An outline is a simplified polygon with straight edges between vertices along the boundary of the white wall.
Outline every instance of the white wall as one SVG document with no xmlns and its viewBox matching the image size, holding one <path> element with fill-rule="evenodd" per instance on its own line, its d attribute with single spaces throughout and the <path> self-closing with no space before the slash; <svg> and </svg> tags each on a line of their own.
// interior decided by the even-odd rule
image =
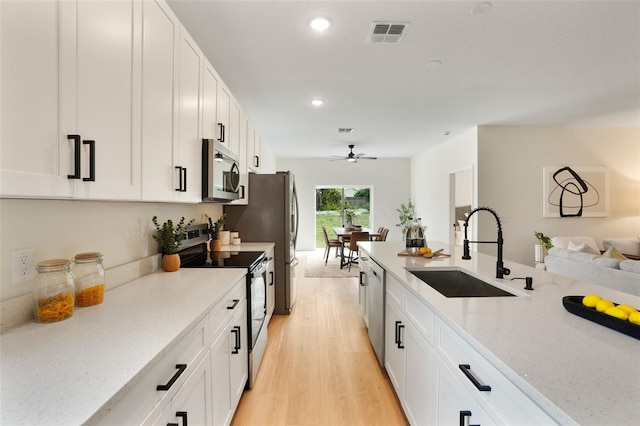
<svg viewBox="0 0 640 426">
<path fill-rule="evenodd" d="M 477 129 L 473 128 L 455 137 L 444 143 L 422 152 L 411 159 L 411 197 L 415 204 L 418 217 L 422 217 L 422 223 L 428 227 L 426 233 L 427 241 L 434 240 L 449 243 L 453 225 L 450 209 L 450 175 L 460 171 L 472 169 L 475 176 L 477 157 Z M 476 184 L 477 180 L 474 175 L 474 188 L 473 193 L 477 194 Z"/>
<path fill-rule="evenodd" d="M 493 207 L 503 219 L 505 247 L 505 258 L 520 263 L 532 265 L 534 257 L 533 246 L 537 241 L 533 235 L 535 230 L 550 236 L 560 236 L 585 235 L 594 237 L 600 246 L 604 237 L 640 236 L 640 128 L 568 127 L 517 127 L 481 126 L 478 131 L 478 204 Z M 610 199 L 609 216 L 604 218 L 542 218 L 542 167 L 547 166 L 565 166 L 605 166 L 609 169 Z M 495 239 L 495 226 L 481 220 L 478 239 Z M 495 254 L 495 247 L 484 248 L 480 250 Z"/>
<path fill-rule="evenodd" d="M 215 218 L 223 212 L 220 204 L 180 204 L 113 202 L 1 199 L 0 204 L 0 233 L 1 237 L 0 254 L 0 300 L 4 301 L 31 291 L 31 282 L 13 286 L 11 282 L 11 250 L 33 247 L 35 262 L 53 258 L 64 258 L 69 259 L 77 253 L 89 251 L 103 252 L 105 268 L 121 265 L 153 254 L 158 252 L 157 243 L 150 237 L 155 229 L 150 219 L 156 214 L 161 222 L 168 219 L 177 220 L 183 215 L 188 220 L 192 218 L 196 219 L 196 223 L 204 223 L 204 212 Z"/>
<path fill-rule="evenodd" d="M 368 161 L 362 160 L 355 164 L 344 161 L 337 161 L 331 162 L 326 159 L 300 159 L 282 158 L 277 160 L 277 169 L 284 171 L 290 170 L 295 174 L 300 210 L 300 224 L 298 240 L 298 250 L 311 250 L 315 248 L 315 192 L 316 186 L 350 185 L 357 186 L 372 186 L 372 209 L 371 216 L 374 229 L 384 226 L 390 229 L 388 240 L 401 240 L 399 228 L 395 226 L 398 222 L 398 209 L 401 203 L 406 203 L 410 195 L 410 188 L 409 159 L 383 159 Z"/>
</svg>

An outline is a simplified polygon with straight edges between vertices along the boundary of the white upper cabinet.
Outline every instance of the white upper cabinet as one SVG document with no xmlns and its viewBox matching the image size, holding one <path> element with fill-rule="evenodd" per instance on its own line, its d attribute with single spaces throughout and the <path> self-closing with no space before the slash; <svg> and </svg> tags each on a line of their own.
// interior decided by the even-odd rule
<svg viewBox="0 0 640 426">
<path fill-rule="evenodd" d="M 205 59 L 204 79 L 203 88 L 203 126 L 202 133 L 204 139 L 217 139 L 219 129 L 217 115 L 218 101 L 218 91 L 219 77 L 211 64 Z"/>
<path fill-rule="evenodd" d="M 231 149 L 229 136 L 230 128 L 231 101 L 232 97 L 229 90 L 221 80 L 218 89 L 218 101 L 217 120 L 218 132 L 217 140 L 229 149 Z"/>
<path fill-rule="evenodd" d="M 140 151 L 139 124 L 134 119 L 139 111 L 140 29 L 141 5 L 140 1 L 98 2 L 24 2 L 0 2 L 2 25 L 2 130 L 1 141 L 2 196 L 31 197 L 114 199 L 140 199 Z"/>
<path fill-rule="evenodd" d="M 178 52 L 180 29 L 180 23 L 173 13 L 164 2 L 146 1 L 143 3 L 142 96 L 142 142 L 143 146 L 142 165 L 142 198 L 148 201 L 178 201 L 180 192 L 176 191 L 175 181 L 178 177 L 179 170 L 174 169 L 174 160 L 178 155 L 177 146 L 178 112 L 177 97 L 173 94 L 177 92 Z"/>
<path fill-rule="evenodd" d="M 73 143 L 71 169 L 78 182 L 76 196 L 80 198 L 97 199 L 141 199 L 141 146 L 139 122 L 140 101 L 141 18 L 142 2 L 135 0 L 122 1 L 60 2 L 61 17 L 60 22 L 60 116 L 61 138 L 68 144 Z M 64 139 L 73 134 L 78 135 L 81 141 L 79 152 L 77 142 Z"/>
<path fill-rule="evenodd" d="M 250 122 L 248 127 L 247 146 L 247 157 L 248 165 L 249 169 L 255 172 L 259 172 L 261 164 L 260 165 L 261 145 L 261 138 L 260 134 Z"/>
<path fill-rule="evenodd" d="M 202 186 L 201 178 L 202 164 L 201 99 L 204 64 L 205 58 L 202 52 L 184 28 L 183 26 L 181 30 L 179 53 L 179 86 L 178 90 L 179 110 L 179 129 L 178 162 L 174 167 L 177 173 L 176 191 L 181 193 L 181 201 L 201 202 L 202 198 L 201 190 Z"/>
</svg>

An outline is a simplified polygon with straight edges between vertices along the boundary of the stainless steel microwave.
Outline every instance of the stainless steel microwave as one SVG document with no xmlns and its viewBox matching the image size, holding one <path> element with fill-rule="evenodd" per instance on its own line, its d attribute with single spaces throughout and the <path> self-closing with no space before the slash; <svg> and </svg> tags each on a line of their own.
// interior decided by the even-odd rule
<svg viewBox="0 0 640 426">
<path fill-rule="evenodd" d="M 203 202 L 228 202 L 239 198 L 240 176 L 240 172 L 236 155 L 220 143 L 213 139 L 203 139 L 202 152 L 202 198 Z"/>
</svg>

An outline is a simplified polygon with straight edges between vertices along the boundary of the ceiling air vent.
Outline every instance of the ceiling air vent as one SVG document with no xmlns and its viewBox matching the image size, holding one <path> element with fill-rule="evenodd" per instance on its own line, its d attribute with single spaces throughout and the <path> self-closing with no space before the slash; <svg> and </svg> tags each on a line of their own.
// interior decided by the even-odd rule
<svg viewBox="0 0 640 426">
<path fill-rule="evenodd" d="M 341 134 L 348 134 L 352 133 L 354 129 L 352 128 L 338 128 L 338 133 Z"/>
<path fill-rule="evenodd" d="M 399 43 L 406 31 L 409 25 L 409 22 L 374 22 L 372 25 L 368 41 L 372 43 Z"/>
</svg>

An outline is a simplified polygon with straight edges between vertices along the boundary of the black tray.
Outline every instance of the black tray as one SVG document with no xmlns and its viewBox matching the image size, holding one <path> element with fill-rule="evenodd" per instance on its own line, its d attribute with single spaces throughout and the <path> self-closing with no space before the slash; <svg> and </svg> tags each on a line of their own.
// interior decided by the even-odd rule
<svg viewBox="0 0 640 426">
<path fill-rule="evenodd" d="M 621 320 L 606 314 L 599 312 L 594 308 L 590 308 L 583 305 L 582 302 L 583 296 L 564 296 L 562 302 L 566 310 L 574 314 L 607 327 L 628 335 L 637 339 L 640 339 L 640 326 L 625 320 Z"/>
</svg>

